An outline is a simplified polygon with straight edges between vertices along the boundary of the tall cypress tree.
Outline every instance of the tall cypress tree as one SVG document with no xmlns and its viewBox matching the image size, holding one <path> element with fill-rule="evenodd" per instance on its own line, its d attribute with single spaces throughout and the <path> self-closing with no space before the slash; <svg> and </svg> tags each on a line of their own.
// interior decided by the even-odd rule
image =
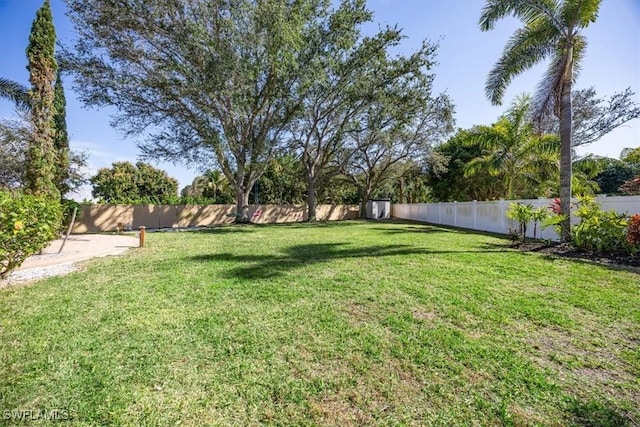
<svg viewBox="0 0 640 427">
<path fill-rule="evenodd" d="M 32 107 L 31 117 L 33 129 L 33 136 L 29 144 L 27 152 L 25 178 L 26 189 L 33 193 L 47 195 L 51 197 L 59 198 L 60 196 L 55 184 L 55 174 L 56 154 L 54 144 L 55 131 L 54 118 L 55 113 L 54 102 L 54 82 L 56 78 L 57 66 L 54 55 L 56 37 L 49 0 L 45 0 L 43 5 L 37 12 L 33 22 L 29 39 L 29 44 L 26 50 L 30 75 Z"/>
<path fill-rule="evenodd" d="M 55 166 L 55 179 L 54 183 L 62 197 L 69 191 L 69 187 L 67 183 L 69 176 L 70 159 L 69 152 L 69 141 L 66 120 L 66 99 L 60 73 L 58 69 L 54 90 L 55 95 L 54 102 L 54 126 L 55 130 L 54 141 L 54 147 L 56 159 Z"/>
</svg>

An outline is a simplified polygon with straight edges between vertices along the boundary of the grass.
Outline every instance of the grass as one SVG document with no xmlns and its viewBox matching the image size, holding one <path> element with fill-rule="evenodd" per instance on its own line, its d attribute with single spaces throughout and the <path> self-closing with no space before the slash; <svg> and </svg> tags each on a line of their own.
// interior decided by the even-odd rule
<svg viewBox="0 0 640 427">
<path fill-rule="evenodd" d="M 146 248 L 134 250 L 122 257 L 91 261 L 82 272 L 0 291 L 0 423 L 17 424 L 19 416 L 49 414 L 56 408 L 70 418 L 65 425 L 182 426 L 223 425 L 538 425 L 615 426 L 640 424 L 640 274 L 504 249 L 502 238 L 412 223 L 355 221 L 317 225 L 229 226 L 210 231 L 148 234 Z"/>
</svg>

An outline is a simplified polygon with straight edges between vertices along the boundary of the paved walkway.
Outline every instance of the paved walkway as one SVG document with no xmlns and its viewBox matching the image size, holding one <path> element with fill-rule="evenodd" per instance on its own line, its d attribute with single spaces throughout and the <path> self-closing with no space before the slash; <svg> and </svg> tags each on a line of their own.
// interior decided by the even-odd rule
<svg viewBox="0 0 640 427">
<path fill-rule="evenodd" d="M 119 235 L 93 234 L 70 235 L 62 252 L 58 255 L 63 239 L 54 240 L 41 254 L 31 256 L 4 281 L 0 281 L 0 288 L 11 283 L 30 281 L 54 275 L 66 274 L 74 270 L 74 264 L 97 257 L 122 254 L 131 248 L 139 247 L 139 238 L 129 236 Z"/>
</svg>

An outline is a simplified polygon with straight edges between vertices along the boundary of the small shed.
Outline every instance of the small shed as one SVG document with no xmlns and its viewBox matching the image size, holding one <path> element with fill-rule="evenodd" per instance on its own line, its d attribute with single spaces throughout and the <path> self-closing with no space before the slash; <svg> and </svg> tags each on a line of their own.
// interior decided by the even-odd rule
<svg viewBox="0 0 640 427">
<path fill-rule="evenodd" d="M 391 219 L 391 200 L 387 198 L 388 199 L 375 199 L 369 200 L 367 204 L 366 215 L 367 219 Z"/>
</svg>

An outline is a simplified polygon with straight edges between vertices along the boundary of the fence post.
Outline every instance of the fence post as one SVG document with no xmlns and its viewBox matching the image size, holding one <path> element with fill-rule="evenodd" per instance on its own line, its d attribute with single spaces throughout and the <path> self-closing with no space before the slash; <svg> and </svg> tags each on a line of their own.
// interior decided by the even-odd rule
<svg viewBox="0 0 640 427">
<path fill-rule="evenodd" d="M 453 205 L 454 215 L 454 226 L 457 226 L 457 218 L 458 202 L 456 201 L 454 201 L 454 207 Z"/>
<path fill-rule="evenodd" d="M 145 235 L 146 227 L 144 226 L 140 226 L 139 229 L 139 246 L 140 248 L 144 247 L 145 241 Z"/>
<path fill-rule="evenodd" d="M 439 202 L 438 207 L 438 224 L 442 224 L 442 202 Z"/>
<path fill-rule="evenodd" d="M 473 226 L 474 230 L 477 230 L 477 201 L 475 200 L 473 200 L 472 209 L 473 222 Z"/>
<path fill-rule="evenodd" d="M 502 224 L 502 234 L 508 234 L 510 228 L 506 218 L 505 200 L 500 198 L 499 203 L 500 209 L 500 213 Z"/>
</svg>

